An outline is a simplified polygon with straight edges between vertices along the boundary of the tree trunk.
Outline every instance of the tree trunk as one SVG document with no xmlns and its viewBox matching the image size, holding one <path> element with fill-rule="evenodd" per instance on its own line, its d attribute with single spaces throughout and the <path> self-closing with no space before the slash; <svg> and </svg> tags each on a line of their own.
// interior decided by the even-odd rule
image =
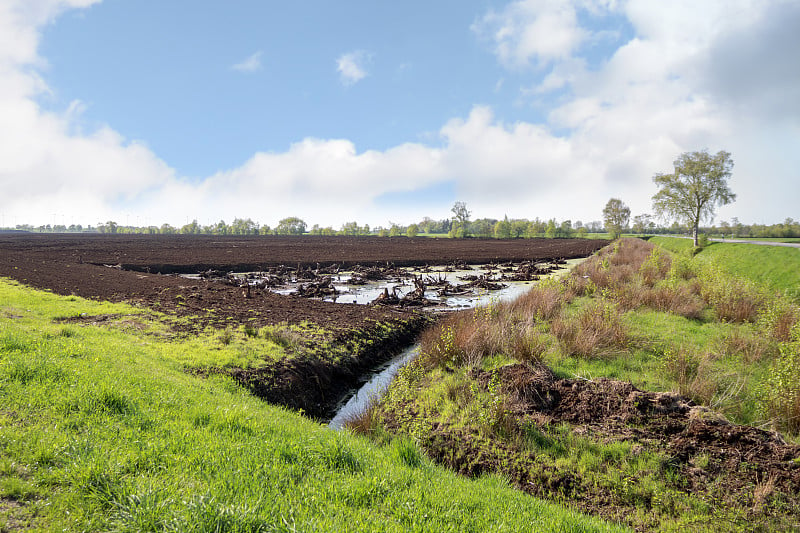
<svg viewBox="0 0 800 533">
<path fill-rule="evenodd" d="M 693 239 L 694 245 L 696 248 L 699 244 L 698 239 L 698 227 L 699 226 L 695 225 L 693 227 Z"/>
</svg>

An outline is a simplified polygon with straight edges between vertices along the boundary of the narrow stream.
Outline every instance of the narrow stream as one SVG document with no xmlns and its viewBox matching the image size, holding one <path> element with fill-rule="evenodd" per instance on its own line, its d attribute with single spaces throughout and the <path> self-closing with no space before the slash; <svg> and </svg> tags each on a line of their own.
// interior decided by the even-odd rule
<svg viewBox="0 0 800 533">
<path fill-rule="evenodd" d="M 402 366 L 409 362 L 418 354 L 420 346 L 418 343 L 408 348 L 385 365 L 377 370 L 370 380 L 366 383 L 339 408 L 336 414 L 329 424 L 332 429 L 340 429 L 348 419 L 359 414 L 375 400 L 380 399 L 385 393 L 394 377 Z"/>
<path fill-rule="evenodd" d="M 348 420 L 364 411 L 371 403 L 378 400 L 384 395 L 393 379 L 401 367 L 409 362 L 418 354 L 420 347 L 419 343 L 415 343 L 388 362 L 374 371 L 364 385 L 359 389 L 343 399 L 333 418 L 329 423 L 329 428 L 340 430 Z M 512 301 L 530 289 L 535 282 L 518 282 L 510 284 L 503 290 L 474 295 L 470 298 L 452 298 L 447 307 L 451 309 L 460 309 L 476 307 L 488 304 L 492 301 Z M 554 275 L 558 276 L 564 274 L 585 259 L 568 260 L 567 269 L 558 271 Z"/>
</svg>

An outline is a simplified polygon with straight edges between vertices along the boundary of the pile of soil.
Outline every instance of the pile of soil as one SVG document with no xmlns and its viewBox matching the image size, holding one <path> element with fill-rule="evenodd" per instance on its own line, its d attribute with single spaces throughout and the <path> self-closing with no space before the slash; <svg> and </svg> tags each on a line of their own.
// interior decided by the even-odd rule
<svg viewBox="0 0 800 533">
<path fill-rule="evenodd" d="M 677 394 L 640 391 L 630 383 L 608 379 L 558 379 L 543 365 L 514 364 L 498 369 L 502 392 L 507 399 L 506 408 L 516 428 L 530 422 L 545 431 L 550 426 L 567 422 L 574 433 L 605 442 L 626 441 L 634 444 L 633 450 L 652 450 L 666 455 L 668 467 L 678 472 L 681 482 L 674 490 L 696 495 L 720 508 L 742 510 L 740 518 L 774 526 L 773 518 L 784 519 L 786 509 L 800 509 L 800 446 L 789 444 L 777 433 L 748 426 L 734 425 L 707 408 L 698 406 Z M 523 490 L 540 497 L 566 500 L 591 513 L 622 521 L 632 510 L 606 489 L 588 484 L 572 473 L 549 468 L 530 452 L 523 452 L 501 442 L 461 428 L 437 425 L 423 444 L 432 458 L 462 473 L 474 476 L 489 472 L 502 472 Z M 472 377 L 487 390 L 495 373 L 473 370 Z M 800 527 L 800 519 L 790 527 Z"/>
</svg>

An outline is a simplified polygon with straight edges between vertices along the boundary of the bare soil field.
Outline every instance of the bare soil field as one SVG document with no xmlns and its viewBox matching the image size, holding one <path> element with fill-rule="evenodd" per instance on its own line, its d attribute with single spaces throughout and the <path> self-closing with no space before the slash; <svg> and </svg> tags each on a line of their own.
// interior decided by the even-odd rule
<svg viewBox="0 0 800 533">
<path fill-rule="evenodd" d="M 298 237 L 177 235 L 173 236 L 130 235 L 18 234 L 0 234 L 0 274 L 30 286 L 63 294 L 110 301 L 128 301 L 183 316 L 195 317 L 197 327 L 248 323 L 257 326 L 279 323 L 313 322 L 326 327 L 352 329 L 367 321 L 407 318 L 409 313 L 397 309 L 347 304 L 337 304 L 311 299 L 280 296 L 267 291 L 257 291 L 244 295 L 240 288 L 205 280 L 191 280 L 166 274 L 197 273 L 209 270 L 246 272 L 284 265 L 295 267 L 382 265 L 408 266 L 459 263 L 473 264 L 510 261 L 583 258 L 605 245 L 608 241 L 581 239 L 526 239 L 522 240 L 349 237 L 302 236 Z"/>
</svg>

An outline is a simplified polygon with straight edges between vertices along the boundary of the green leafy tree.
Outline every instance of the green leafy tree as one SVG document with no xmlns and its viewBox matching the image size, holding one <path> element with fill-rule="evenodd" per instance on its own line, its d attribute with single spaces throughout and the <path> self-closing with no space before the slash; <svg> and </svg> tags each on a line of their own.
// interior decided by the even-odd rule
<svg viewBox="0 0 800 533">
<path fill-rule="evenodd" d="M 633 218 L 633 222 L 632 229 L 634 233 L 642 234 L 646 232 L 650 227 L 651 221 L 651 215 L 647 214 L 641 214 L 643 215 L 638 215 Z"/>
<path fill-rule="evenodd" d="M 412 223 L 408 227 L 406 231 L 406 235 L 410 238 L 416 238 L 419 233 L 419 228 L 417 224 Z"/>
<path fill-rule="evenodd" d="M 496 238 L 501 239 L 508 239 L 512 237 L 512 226 L 507 217 L 507 216 L 502 220 L 497 222 L 494 227 L 494 233 Z"/>
<path fill-rule="evenodd" d="M 612 239 L 618 238 L 621 234 L 623 229 L 627 227 L 630 216 L 630 209 L 619 199 L 615 198 L 611 198 L 607 203 L 603 211 L 603 215 L 606 231 L 610 234 Z"/>
<path fill-rule="evenodd" d="M 278 235 L 302 235 L 306 230 L 306 222 L 297 217 L 288 217 L 279 221 L 278 225 L 275 229 L 275 233 Z"/>
<path fill-rule="evenodd" d="M 557 228 L 555 219 L 551 219 L 546 223 L 546 228 L 544 232 L 546 238 L 555 238 L 557 233 Z"/>
<path fill-rule="evenodd" d="M 692 231 L 694 245 L 698 246 L 698 228 L 701 221 L 713 218 L 716 207 L 729 204 L 736 199 L 736 195 L 729 189 L 727 181 L 731 174 L 733 163 L 730 152 L 720 151 L 714 155 L 709 154 L 707 150 L 682 153 L 674 163 L 674 172 L 670 174 L 659 173 L 653 176 L 653 180 L 660 189 L 653 197 L 653 209 L 659 216 L 676 218 L 686 223 Z"/>
<path fill-rule="evenodd" d="M 229 233 L 229 227 L 224 220 L 221 220 L 213 226 L 212 231 L 214 234 L 221 235 L 225 235 Z"/>
<path fill-rule="evenodd" d="M 564 220 L 560 225 L 558 231 L 558 237 L 568 238 L 572 237 L 573 233 L 573 229 L 571 220 Z"/>
<path fill-rule="evenodd" d="M 469 219 L 471 214 L 467 207 L 465 202 L 460 201 L 456 201 L 451 209 L 453 223 L 450 229 L 450 237 L 465 237 L 469 235 Z"/>
<path fill-rule="evenodd" d="M 346 236 L 355 236 L 359 235 L 360 231 L 359 224 L 355 221 L 347 222 L 342 225 L 340 233 Z"/>
<path fill-rule="evenodd" d="M 200 227 L 196 219 L 192 221 L 192 222 L 181 227 L 180 232 L 182 234 L 200 234 Z"/>
<path fill-rule="evenodd" d="M 432 220 L 431 218 L 426 216 L 422 220 L 419 224 L 419 227 L 422 233 L 432 233 L 432 228 L 436 226 L 436 221 Z"/>
<path fill-rule="evenodd" d="M 118 232 L 118 224 L 113 221 L 108 221 L 104 224 L 98 224 L 98 230 L 102 233 L 109 233 L 113 234 Z M 51 227 L 48 225 L 48 230 Z"/>
<path fill-rule="evenodd" d="M 511 238 L 521 238 L 525 236 L 528 227 L 529 221 L 525 219 L 516 219 L 511 221 Z"/>
<path fill-rule="evenodd" d="M 235 218 L 231 226 L 231 233 L 238 235 L 258 234 L 258 225 L 253 221 L 249 218 L 245 219 Z M 306 223 L 303 223 L 304 228 Z"/>
</svg>

